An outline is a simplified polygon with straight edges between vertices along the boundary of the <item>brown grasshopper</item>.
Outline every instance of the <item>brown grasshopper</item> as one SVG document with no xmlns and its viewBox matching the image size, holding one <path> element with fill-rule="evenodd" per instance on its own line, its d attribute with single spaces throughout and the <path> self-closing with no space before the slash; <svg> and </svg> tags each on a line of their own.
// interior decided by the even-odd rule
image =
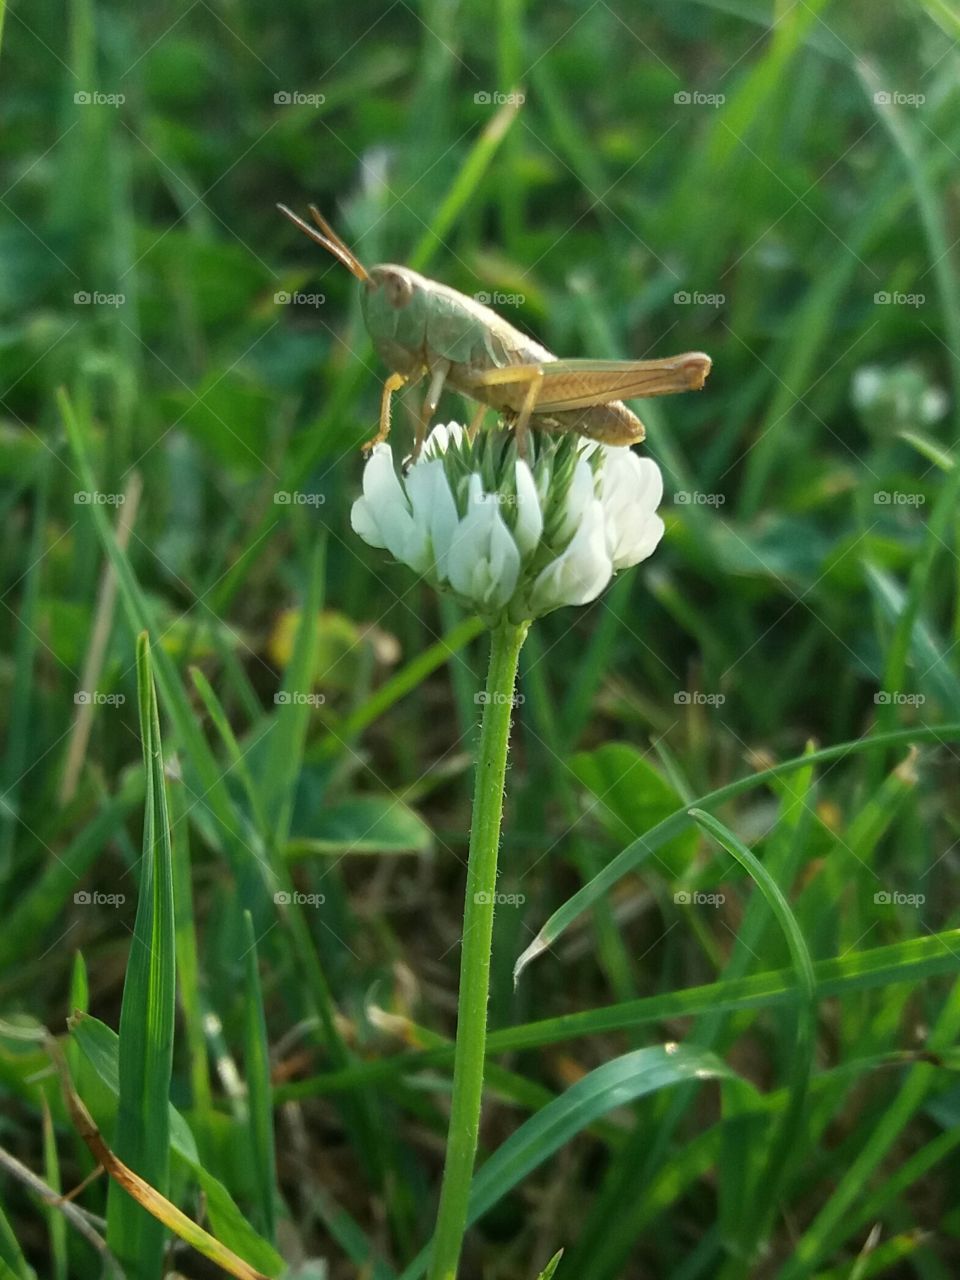
<svg viewBox="0 0 960 1280">
<path fill-rule="evenodd" d="M 314 206 L 309 206 L 315 228 L 280 203 L 279 210 L 339 261 L 362 283 L 361 306 L 365 324 L 376 351 L 391 372 L 383 387 L 378 434 L 364 446 L 368 448 L 386 439 L 390 428 L 390 405 L 393 392 L 430 377 L 418 419 L 412 461 L 417 460 L 445 385 L 478 403 L 478 409 L 467 431 L 472 439 L 488 407 L 493 408 L 515 429 L 518 455 L 525 458 L 527 427 L 554 432 L 574 432 L 609 445 L 629 445 L 645 439 L 644 423 L 617 397 L 652 397 L 701 388 L 711 368 L 710 356 L 697 351 L 663 359 L 631 361 L 560 359 L 483 304 L 401 265 L 383 264 L 366 269 Z"/>
</svg>

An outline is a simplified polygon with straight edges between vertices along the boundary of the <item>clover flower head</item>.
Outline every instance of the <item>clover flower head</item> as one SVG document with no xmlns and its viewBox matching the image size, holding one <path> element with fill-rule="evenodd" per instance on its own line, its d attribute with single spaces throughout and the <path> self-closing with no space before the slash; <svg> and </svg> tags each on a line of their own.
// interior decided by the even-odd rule
<svg viewBox="0 0 960 1280">
<path fill-rule="evenodd" d="M 458 423 L 434 427 L 417 462 L 404 474 L 398 472 L 389 444 L 376 445 L 363 471 L 363 495 L 352 505 L 351 524 L 369 545 L 384 549 L 438 588 L 450 592 L 489 623 L 526 621 L 566 605 L 584 605 L 599 596 L 615 573 L 651 556 L 665 530 L 656 510 L 663 492 L 661 472 L 651 459 L 639 457 L 628 448 L 603 446 L 572 435 L 551 436 L 531 432 L 529 461 L 518 457 L 514 433 L 502 427 L 482 432 L 472 442 Z"/>
</svg>

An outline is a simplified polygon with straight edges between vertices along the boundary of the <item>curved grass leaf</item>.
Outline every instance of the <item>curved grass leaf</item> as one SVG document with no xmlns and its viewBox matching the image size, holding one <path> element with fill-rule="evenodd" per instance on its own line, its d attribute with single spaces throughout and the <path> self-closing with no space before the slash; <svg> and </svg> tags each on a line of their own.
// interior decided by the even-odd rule
<svg viewBox="0 0 960 1280">
<path fill-rule="evenodd" d="M 796 980 L 794 970 L 774 970 L 746 977 L 711 983 L 492 1031 L 487 1042 L 488 1055 L 541 1047 L 592 1035 L 602 1035 L 687 1016 L 789 1006 L 796 1002 Z M 960 940 L 960 929 L 815 962 L 814 967 L 818 999 L 841 997 L 855 991 L 904 983 L 914 984 L 926 978 L 956 972 Z M 453 1048 L 448 1046 L 390 1056 L 278 1087 L 274 1097 L 280 1102 L 352 1089 L 360 1083 L 370 1083 L 452 1062 Z"/>
<path fill-rule="evenodd" d="M 473 1179 L 467 1225 L 472 1224 L 558 1150 L 606 1113 L 666 1087 L 696 1080 L 718 1079 L 727 1082 L 739 1096 L 754 1095 L 755 1090 L 711 1052 L 688 1046 L 669 1044 L 632 1051 L 594 1069 L 519 1127 L 482 1166 Z M 429 1245 L 401 1275 L 400 1280 L 416 1280 L 424 1273 L 429 1256 Z"/>
<path fill-rule="evenodd" d="M 573 895 L 554 912 L 516 962 L 513 975 L 516 983 L 527 965 L 549 948 L 577 918 L 625 876 L 638 869 L 648 857 L 684 830 L 693 820 L 686 808 L 676 811 L 629 845 L 596 876 Z M 723 786 L 699 798 L 695 807 L 713 806 L 802 768 L 865 752 L 885 750 L 895 746 L 924 742 L 956 741 L 960 736 L 960 722 L 951 722 L 945 725 L 893 731 L 868 738 L 853 740 L 799 756 Z"/>
</svg>

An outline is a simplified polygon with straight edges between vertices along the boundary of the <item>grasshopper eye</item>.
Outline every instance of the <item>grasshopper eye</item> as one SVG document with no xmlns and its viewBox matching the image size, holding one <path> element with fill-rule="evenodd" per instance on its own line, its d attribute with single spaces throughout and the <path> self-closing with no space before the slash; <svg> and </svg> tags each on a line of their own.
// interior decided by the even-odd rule
<svg viewBox="0 0 960 1280">
<path fill-rule="evenodd" d="M 409 278 L 398 272 L 388 272 L 383 275 L 383 285 L 387 299 L 392 307 L 399 309 L 406 307 L 412 298 L 414 290 L 413 285 Z"/>
</svg>

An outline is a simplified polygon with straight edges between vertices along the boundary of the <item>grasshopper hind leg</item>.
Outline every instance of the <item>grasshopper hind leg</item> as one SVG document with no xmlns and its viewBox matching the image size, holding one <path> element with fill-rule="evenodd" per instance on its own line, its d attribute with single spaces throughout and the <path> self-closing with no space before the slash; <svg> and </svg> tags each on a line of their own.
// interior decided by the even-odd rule
<svg viewBox="0 0 960 1280">
<path fill-rule="evenodd" d="M 606 404 L 571 410 L 541 411 L 534 416 L 532 425 L 556 433 L 574 433 L 609 446 L 628 446 L 640 443 L 645 439 L 646 431 L 643 423 L 624 403 L 615 401 Z"/>
</svg>

